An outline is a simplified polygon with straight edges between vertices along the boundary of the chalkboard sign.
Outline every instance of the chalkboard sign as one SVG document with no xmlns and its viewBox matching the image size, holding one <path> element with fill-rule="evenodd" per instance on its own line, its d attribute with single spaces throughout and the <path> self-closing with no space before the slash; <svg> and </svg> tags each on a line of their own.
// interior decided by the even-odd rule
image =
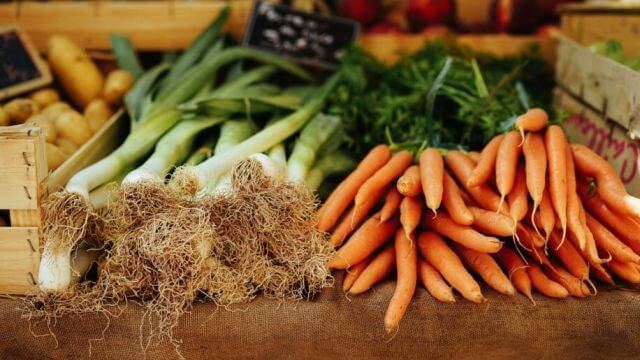
<svg viewBox="0 0 640 360">
<path fill-rule="evenodd" d="M 334 68 L 339 64 L 341 52 L 358 38 L 359 27 L 358 23 L 342 18 L 317 14 L 304 13 L 285 6 L 256 1 L 254 7 L 252 15 L 245 32 L 244 43 L 247 46 L 284 55 L 303 63 L 329 68 Z"/>
<path fill-rule="evenodd" d="M 0 30 L 0 99 L 6 98 L 24 92 L 28 91 L 47 84 L 51 82 L 51 75 L 46 64 L 39 55 L 37 51 L 23 32 L 19 29 L 15 27 L 2 27 Z"/>
</svg>

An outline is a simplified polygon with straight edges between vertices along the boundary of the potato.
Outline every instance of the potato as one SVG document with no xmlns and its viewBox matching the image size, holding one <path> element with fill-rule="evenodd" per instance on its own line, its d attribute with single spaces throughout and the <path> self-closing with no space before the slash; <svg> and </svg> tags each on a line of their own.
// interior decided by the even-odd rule
<svg viewBox="0 0 640 360">
<path fill-rule="evenodd" d="M 37 114 L 31 117 L 26 123 L 32 124 L 41 128 L 44 134 L 45 141 L 53 144 L 57 140 L 58 134 L 53 121 L 48 115 L 40 113 L 42 114 Z"/>
<path fill-rule="evenodd" d="M 21 98 L 16 98 L 5 104 L 3 108 L 7 113 L 9 117 L 11 124 L 21 124 L 27 121 L 31 116 L 40 112 L 40 108 L 38 104 L 31 99 Z"/>
<path fill-rule="evenodd" d="M 0 126 L 6 126 L 10 125 L 10 121 L 8 113 L 3 109 L 5 108 L 0 107 Z"/>
<path fill-rule="evenodd" d="M 115 107 L 120 105 L 125 94 L 131 87 L 134 82 L 133 76 L 129 72 L 119 69 L 110 72 L 106 77 L 105 84 L 103 89 L 102 96 L 109 104 Z"/>
<path fill-rule="evenodd" d="M 58 93 L 55 89 L 51 88 L 42 88 L 44 89 L 37 90 L 30 94 L 30 98 L 34 101 L 42 108 L 54 103 L 60 101 L 60 97 Z"/>
<path fill-rule="evenodd" d="M 61 151 L 57 146 L 46 142 L 46 147 L 45 151 L 46 153 L 48 169 L 52 171 L 58 168 L 67 158 L 66 154 Z"/>
<path fill-rule="evenodd" d="M 69 38 L 63 35 L 51 35 L 47 42 L 47 54 L 49 63 L 57 81 L 60 83 L 65 92 L 79 108 L 83 108 L 92 100 L 101 96 L 102 91 L 104 84 L 104 78 L 96 65 L 86 52 Z"/>
<path fill-rule="evenodd" d="M 60 114 L 64 112 L 69 110 L 73 110 L 69 104 L 68 103 L 59 101 L 49 105 L 42 110 L 42 113 L 48 115 L 50 118 L 55 120 Z"/>
<path fill-rule="evenodd" d="M 56 140 L 56 144 L 59 149 L 69 157 L 78 150 L 78 146 L 70 140 L 63 138 L 59 138 Z"/>
<path fill-rule="evenodd" d="M 82 146 L 87 141 L 91 138 L 92 134 L 88 124 L 82 115 L 75 111 L 66 111 L 58 116 L 54 121 L 54 123 L 60 137 L 67 139 L 71 141 L 78 146 Z"/>
<path fill-rule="evenodd" d="M 93 133 L 97 132 L 109 119 L 112 116 L 113 112 L 105 100 L 101 99 L 96 99 L 91 101 L 84 110 L 84 116 L 88 123 L 90 128 Z"/>
</svg>

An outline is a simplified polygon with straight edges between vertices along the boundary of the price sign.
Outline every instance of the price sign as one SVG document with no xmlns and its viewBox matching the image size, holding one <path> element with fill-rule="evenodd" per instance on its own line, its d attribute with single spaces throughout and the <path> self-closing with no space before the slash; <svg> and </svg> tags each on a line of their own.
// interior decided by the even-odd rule
<svg viewBox="0 0 640 360">
<path fill-rule="evenodd" d="M 256 1 L 254 7 L 252 15 L 245 32 L 244 45 L 251 47 L 284 55 L 306 64 L 329 68 L 335 68 L 339 63 L 342 51 L 356 40 L 359 32 L 359 23 L 338 17 L 306 13 L 284 6 Z"/>
<path fill-rule="evenodd" d="M 16 27 L 0 27 L 0 99 L 5 98 L 43 86 L 50 83 L 52 79 L 47 65 L 42 59 L 35 48 L 29 40 L 25 33 Z"/>
</svg>

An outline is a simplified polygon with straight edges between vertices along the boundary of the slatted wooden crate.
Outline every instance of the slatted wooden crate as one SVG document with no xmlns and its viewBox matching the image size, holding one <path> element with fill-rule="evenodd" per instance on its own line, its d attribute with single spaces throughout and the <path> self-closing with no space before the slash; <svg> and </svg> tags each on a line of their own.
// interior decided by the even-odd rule
<svg viewBox="0 0 640 360">
<path fill-rule="evenodd" d="M 0 128 L 0 210 L 8 210 L 10 219 L 10 227 L 0 227 L 0 294 L 25 294 L 35 289 L 37 278 L 41 247 L 41 203 L 48 193 L 60 189 L 74 173 L 110 153 L 123 139 L 128 125 L 120 111 L 111 118 L 98 132 L 55 171 L 48 174 L 46 161 L 44 137 L 39 128 L 22 125 Z"/>
</svg>

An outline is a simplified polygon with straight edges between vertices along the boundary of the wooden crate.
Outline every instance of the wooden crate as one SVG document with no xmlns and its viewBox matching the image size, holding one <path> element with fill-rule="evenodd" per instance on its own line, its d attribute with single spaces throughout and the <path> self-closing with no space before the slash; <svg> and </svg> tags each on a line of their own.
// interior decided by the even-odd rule
<svg viewBox="0 0 640 360">
<path fill-rule="evenodd" d="M 640 4 L 628 4 L 608 2 L 608 3 L 602 2 L 598 3 L 577 3 L 567 4 L 560 7 L 562 32 L 572 39 L 583 45 L 589 45 L 593 43 L 612 39 L 620 41 L 623 45 L 623 50 L 627 56 L 634 56 L 640 53 Z"/>
<path fill-rule="evenodd" d="M 561 37 L 558 48 L 558 60 L 556 66 L 556 82 L 560 87 L 597 111 L 603 114 L 605 118 L 613 120 L 628 131 L 630 138 L 637 140 L 640 136 L 640 73 L 608 58 L 590 51 L 585 47 L 566 37 Z"/>
<path fill-rule="evenodd" d="M 41 201 L 50 192 L 60 189 L 74 173 L 110 153 L 123 140 L 128 125 L 121 111 L 113 116 L 91 139 L 80 148 L 55 171 L 49 174 L 47 169 L 44 137 L 39 128 L 22 125 L 0 128 L 0 210 L 8 210 L 10 215 L 10 227 L 0 227 L 0 294 L 25 294 L 35 289 L 37 278 L 41 247 L 40 235 Z"/>
</svg>

